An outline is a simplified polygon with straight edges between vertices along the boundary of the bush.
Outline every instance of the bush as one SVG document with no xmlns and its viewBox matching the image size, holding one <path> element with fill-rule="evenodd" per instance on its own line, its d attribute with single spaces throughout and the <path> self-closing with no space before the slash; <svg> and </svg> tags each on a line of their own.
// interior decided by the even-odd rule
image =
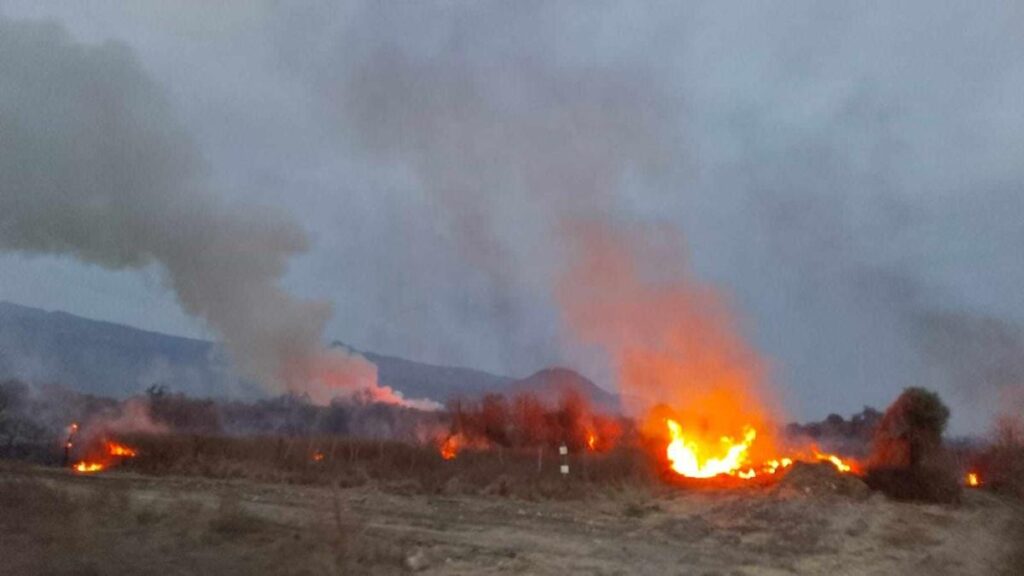
<svg viewBox="0 0 1024 576">
<path fill-rule="evenodd" d="M 959 468 L 942 446 L 942 436 L 950 415 L 949 410 L 936 393 L 920 388 L 907 388 L 886 411 L 877 428 L 872 446 L 872 452 L 865 480 L 869 486 L 897 499 L 937 502 L 953 502 L 959 499 L 961 484 Z"/>
</svg>

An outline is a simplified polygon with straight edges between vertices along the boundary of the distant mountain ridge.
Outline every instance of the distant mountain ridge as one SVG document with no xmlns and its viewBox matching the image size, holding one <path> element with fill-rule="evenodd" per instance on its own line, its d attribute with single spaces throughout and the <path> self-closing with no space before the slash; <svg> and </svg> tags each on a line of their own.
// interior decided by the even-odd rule
<svg viewBox="0 0 1024 576">
<path fill-rule="evenodd" d="M 221 347 L 213 342 L 164 334 L 113 323 L 89 319 L 58 311 L 48 311 L 0 301 L 0 379 L 15 378 L 35 382 L 58 383 L 81 392 L 120 398 L 136 394 L 155 384 L 196 397 L 257 397 L 265 394 L 258 384 L 240 378 L 234 374 Z M 484 394 L 535 392 L 544 400 L 555 401 L 563 389 L 574 388 L 598 407 L 608 409 L 617 407 L 617 398 L 574 371 L 563 368 L 546 369 L 521 380 L 468 368 L 433 365 L 391 356 L 356 350 L 378 366 L 379 383 L 393 388 L 409 398 L 426 398 L 442 403 L 452 397 L 476 398 Z M 336 341 L 333 346 L 348 346 Z"/>
<path fill-rule="evenodd" d="M 0 301 L 0 378 L 16 377 L 28 381 L 58 383 L 82 392 L 115 397 L 122 397 L 141 392 L 153 384 L 166 384 L 173 389 L 197 396 L 252 395 L 258 388 L 234 376 L 220 348 L 206 341 L 162 334 L 113 323 L 88 319 L 58 311 L 51 312 Z"/>
</svg>

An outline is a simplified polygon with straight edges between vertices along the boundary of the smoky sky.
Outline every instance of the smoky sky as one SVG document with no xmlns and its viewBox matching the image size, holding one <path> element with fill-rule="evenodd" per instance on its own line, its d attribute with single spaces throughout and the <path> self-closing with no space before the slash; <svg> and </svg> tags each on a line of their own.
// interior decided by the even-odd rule
<svg viewBox="0 0 1024 576">
<path fill-rule="evenodd" d="M 906 385 L 938 388 L 953 406 L 956 431 L 982 431 L 1022 380 L 1020 324 L 1024 321 L 1024 265 L 1024 98 L 1024 11 L 1014 2 L 944 3 L 697 2 L 660 4 L 624 2 L 217 3 L 138 4 L 5 1 L 0 11 L 15 23 L 44 17 L 86 45 L 115 40 L 163 90 L 219 201 L 268 205 L 300 225 L 310 248 L 289 260 L 284 286 L 303 297 L 334 303 L 327 334 L 359 348 L 522 376 L 549 364 L 568 364 L 614 389 L 614 375 L 601 355 L 576 345 L 561 324 L 551 282 L 565 265 L 558 219 L 601 214 L 622 229 L 671 226 L 685 237 L 688 269 L 720 291 L 793 417 L 814 418 L 886 404 Z M 2 256 L 1 298 L 179 333 L 205 334 L 153 275 L 113 273 L 57 257 Z"/>
</svg>

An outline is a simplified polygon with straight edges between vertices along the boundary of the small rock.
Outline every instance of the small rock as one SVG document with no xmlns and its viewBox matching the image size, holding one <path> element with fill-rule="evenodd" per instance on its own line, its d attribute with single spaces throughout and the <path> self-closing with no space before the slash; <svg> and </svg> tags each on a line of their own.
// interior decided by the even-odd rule
<svg viewBox="0 0 1024 576">
<path fill-rule="evenodd" d="M 429 560 L 423 550 L 419 549 L 405 559 L 405 564 L 408 569 L 413 572 L 418 572 L 427 568 L 430 564 Z"/>
<path fill-rule="evenodd" d="M 862 518 L 859 518 L 850 525 L 846 530 L 847 535 L 852 536 L 858 536 L 868 531 L 869 527 L 868 522 Z"/>
</svg>

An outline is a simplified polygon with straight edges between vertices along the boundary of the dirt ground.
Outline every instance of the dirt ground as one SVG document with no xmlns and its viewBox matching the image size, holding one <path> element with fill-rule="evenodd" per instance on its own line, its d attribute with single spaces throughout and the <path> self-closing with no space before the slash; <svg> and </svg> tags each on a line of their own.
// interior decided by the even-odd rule
<svg viewBox="0 0 1024 576">
<path fill-rule="evenodd" d="M 372 487 L 344 489 L 188 478 L 150 477 L 117 473 L 80 477 L 58 469 L 0 464 L 0 574 L 248 574 L 385 574 L 415 572 L 426 574 L 657 574 L 703 575 L 844 574 L 1024 574 L 1019 546 L 1024 533 L 1015 507 L 1004 499 L 979 491 L 969 492 L 959 506 L 894 503 L 877 494 L 864 497 L 804 494 L 761 488 L 709 490 L 610 491 L 606 496 L 554 501 L 525 501 L 493 496 L 437 496 L 397 493 Z"/>
</svg>

